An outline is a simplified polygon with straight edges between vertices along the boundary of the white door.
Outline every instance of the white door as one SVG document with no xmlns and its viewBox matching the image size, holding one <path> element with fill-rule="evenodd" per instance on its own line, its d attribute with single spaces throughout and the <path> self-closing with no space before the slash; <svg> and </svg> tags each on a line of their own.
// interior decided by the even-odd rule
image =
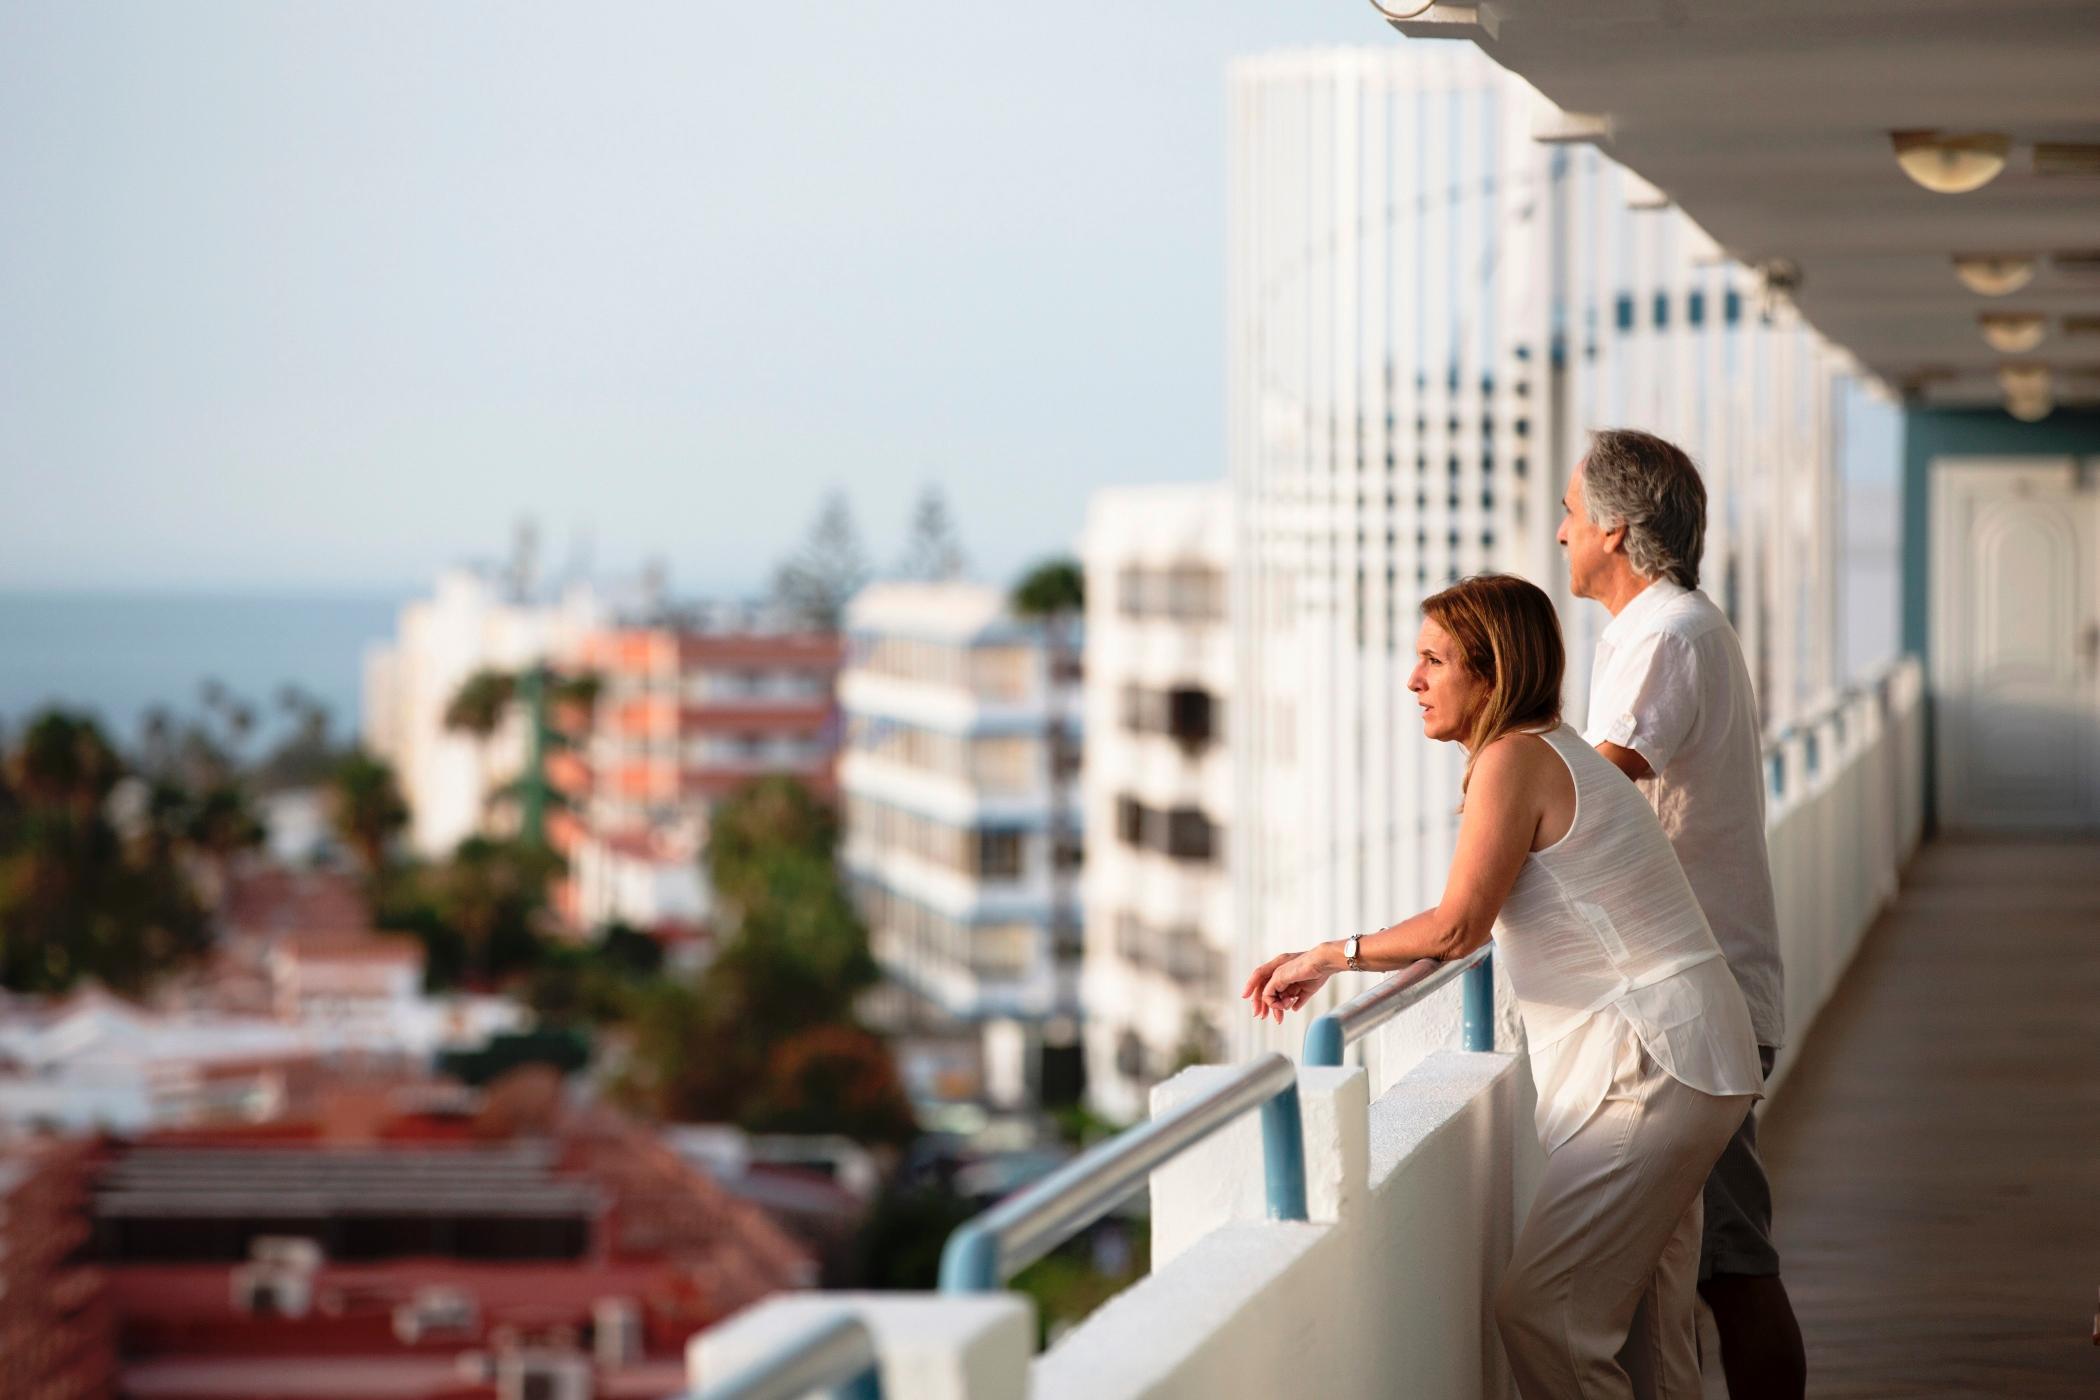
<svg viewBox="0 0 2100 1400">
<path fill-rule="evenodd" d="M 1948 830 L 2083 830 L 2100 826 L 2100 490 L 2095 487 L 2096 466 L 2062 458 L 1975 459 L 1941 458 L 1933 466 L 1932 627 L 1939 821 Z"/>
</svg>

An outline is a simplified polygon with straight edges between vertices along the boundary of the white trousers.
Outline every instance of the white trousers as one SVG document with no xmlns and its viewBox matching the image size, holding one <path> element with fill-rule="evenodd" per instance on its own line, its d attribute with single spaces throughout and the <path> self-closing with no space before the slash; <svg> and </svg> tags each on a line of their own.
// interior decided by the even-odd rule
<svg viewBox="0 0 2100 1400">
<path fill-rule="evenodd" d="M 1698 1400 L 1701 1390 L 1694 1326 L 1703 1186 L 1714 1163 L 1754 1101 L 1751 1095 L 1716 1097 L 1687 1087 L 1660 1070 L 1630 1030 L 1617 1058 L 1611 1090 L 1593 1117 L 1549 1154 L 1541 1183 L 1494 1301 L 1497 1321 L 1522 1400 L 1617 1400 L 1637 1394 L 1632 1379 L 1616 1358 L 1623 1345 L 1638 1355 L 1643 1394 L 1659 1400 Z M 1646 1337 L 1628 1338 L 1638 1309 Z"/>
</svg>

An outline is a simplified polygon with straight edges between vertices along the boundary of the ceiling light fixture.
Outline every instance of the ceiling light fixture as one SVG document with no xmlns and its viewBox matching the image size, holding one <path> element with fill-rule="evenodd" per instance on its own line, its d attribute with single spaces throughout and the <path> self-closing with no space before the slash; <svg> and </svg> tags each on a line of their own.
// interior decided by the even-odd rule
<svg viewBox="0 0 2100 1400">
<path fill-rule="evenodd" d="M 1999 133 L 1944 134 L 1936 129 L 1898 131 L 1889 133 L 1898 164 L 1915 183 L 1937 193 L 1962 193 L 1972 191 L 1990 182 L 2004 169 L 2010 146 L 2009 137 Z"/>
<path fill-rule="evenodd" d="M 2005 403 L 2006 411 L 2013 417 L 2024 422 L 2038 422 L 2048 417 L 2054 410 L 2053 397 L 2045 393 L 2039 395 L 2022 397 L 2008 396 Z"/>
<path fill-rule="evenodd" d="M 2008 397 L 2022 399 L 2049 397 L 2052 391 L 2052 374 L 2048 365 L 2036 363 L 2014 363 L 2001 366 L 1998 373 L 2001 388 Z"/>
<path fill-rule="evenodd" d="M 1957 275 L 1970 290 L 1984 296 L 2002 296 L 2020 290 L 2032 280 L 2036 270 L 2036 259 L 2032 257 L 2003 255 L 1956 255 L 1952 261 Z"/>
<path fill-rule="evenodd" d="M 2011 354 L 2021 354 L 2032 350 L 2041 343 L 2047 331 L 2047 320 L 2043 315 L 2034 313 L 1983 313 L 1977 317 L 1984 340 L 1996 351 Z"/>
</svg>

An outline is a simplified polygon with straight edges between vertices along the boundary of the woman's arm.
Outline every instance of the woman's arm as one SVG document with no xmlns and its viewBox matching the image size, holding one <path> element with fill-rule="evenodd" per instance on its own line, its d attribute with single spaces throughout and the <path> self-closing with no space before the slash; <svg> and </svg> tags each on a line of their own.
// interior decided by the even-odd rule
<svg viewBox="0 0 2100 1400">
<path fill-rule="evenodd" d="M 1542 739 L 1508 735 L 1487 747 L 1475 766 L 1444 895 L 1436 907 L 1360 939 L 1359 958 L 1365 969 L 1384 971 L 1404 967 L 1426 957 L 1449 960 L 1465 956 L 1489 940 L 1494 922 L 1536 839 L 1543 812 L 1548 764 L 1560 763 Z M 1253 998 L 1255 1016 L 1273 1015 L 1279 1021 L 1347 965 L 1342 940 L 1333 940 L 1294 954 L 1282 954 L 1257 968 L 1243 990 L 1243 998 Z"/>
</svg>

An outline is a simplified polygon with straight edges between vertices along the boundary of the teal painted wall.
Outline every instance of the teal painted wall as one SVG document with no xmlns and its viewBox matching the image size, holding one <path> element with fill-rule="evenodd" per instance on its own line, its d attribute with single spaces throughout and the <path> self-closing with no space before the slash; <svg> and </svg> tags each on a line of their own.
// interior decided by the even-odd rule
<svg viewBox="0 0 2100 1400">
<path fill-rule="evenodd" d="M 1902 649 L 1928 659 L 1929 628 L 1930 464 L 1935 457 L 1950 455 L 2006 456 L 2049 455 L 2100 456 L 2100 410 L 2059 410 L 2039 423 L 2024 423 L 1994 409 L 1909 409 L 1904 416 L 1902 571 Z"/>
</svg>

